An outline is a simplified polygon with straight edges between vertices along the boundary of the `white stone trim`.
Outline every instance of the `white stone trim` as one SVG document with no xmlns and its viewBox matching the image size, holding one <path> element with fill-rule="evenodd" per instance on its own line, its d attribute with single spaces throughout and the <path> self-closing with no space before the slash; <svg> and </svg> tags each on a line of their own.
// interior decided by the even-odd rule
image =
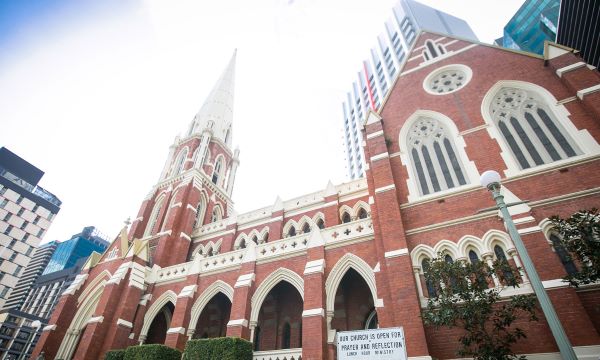
<svg viewBox="0 0 600 360">
<path fill-rule="evenodd" d="M 52 331 L 56 329 L 57 327 L 57 325 L 55 324 L 51 324 L 53 325 L 48 325 L 43 328 L 42 330 L 43 332 L 48 331 Z"/>
<path fill-rule="evenodd" d="M 133 329 L 133 324 L 131 322 L 124 320 L 120 318 L 119 317 L 116 323 L 118 324 L 116 325 L 120 325 L 131 329 L 132 327 Z"/>
<path fill-rule="evenodd" d="M 378 299 L 375 300 L 374 306 L 377 308 L 383 308 L 384 306 L 384 304 L 383 299 L 378 298 Z"/>
<path fill-rule="evenodd" d="M 572 64 L 558 69 L 557 68 L 556 73 L 558 77 L 562 77 L 564 73 L 570 72 L 583 67 L 587 65 L 586 64 L 585 62 L 579 62 Z"/>
<path fill-rule="evenodd" d="M 146 312 L 144 319 L 142 328 L 140 333 L 140 337 L 144 337 L 147 336 L 150 326 L 153 320 L 166 304 L 170 302 L 175 305 L 177 301 L 177 294 L 171 290 L 167 290 L 158 297 Z"/>
<path fill-rule="evenodd" d="M 249 274 L 244 274 L 239 276 L 234 286 L 234 288 L 243 287 L 249 287 L 255 279 L 255 277 L 256 277 L 254 273 L 247 273 Z"/>
<path fill-rule="evenodd" d="M 89 274 L 85 273 L 87 274 L 81 274 L 77 275 L 75 279 L 67 289 L 62 295 L 74 295 L 74 294 L 83 284 L 89 275 Z M 110 273 L 107 272 L 109 277 L 110 277 Z"/>
<path fill-rule="evenodd" d="M 134 220 L 133 222 L 139 221 L 143 221 L 144 217 L 142 216 L 139 217 L 135 219 Z"/>
<path fill-rule="evenodd" d="M 383 136 L 384 134 L 383 130 L 381 130 L 368 134 L 367 135 L 367 139 L 371 139 L 376 137 Z"/>
<path fill-rule="evenodd" d="M 146 306 L 148 302 L 152 299 L 152 294 L 145 294 L 147 295 L 143 295 L 140 300 L 139 305 L 144 306 Z"/>
<path fill-rule="evenodd" d="M 387 152 L 383 152 L 385 153 L 382 153 L 375 155 L 370 158 L 370 162 L 375 162 L 382 159 L 389 158 L 389 153 Z"/>
<path fill-rule="evenodd" d="M 169 207 L 171 208 L 180 207 L 182 206 L 182 203 L 180 202 L 173 204 Z"/>
<path fill-rule="evenodd" d="M 600 84 L 599 84 L 577 91 L 577 97 L 582 100 L 583 100 L 584 96 L 592 93 L 600 91 Z"/>
<path fill-rule="evenodd" d="M 304 273 L 304 275 L 312 274 L 317 273 L 324 273 L 325 264 L 325 260 L 324 259 L 320 259 L 318 260 L 314 260 L 306 263 Z"/>
<path fill-rule="evenodd" d="M 167 334 L 185 334 L 185 328 L 181 327 L 176 327 L 174 328 L 170 328 L 167 330 Z"/>
<path fill-rule="evenodd" d="M 305 310 L 302 312 L 302 318 L 306 317 L 319 316 L 324 317 L 325 315 L 325 310 L 322 308 L 317 308 L 313 309 Z"/>
<path fill-rule="evenodd" d="M 534 226 L 532 227 L 525 228 L 521 229 L 518 229 L 518 233 L 522 235 L 530 234 L 533 233 L 540 232 L 543 230 L 538 226 Z"/>
<path fill-rule="evenodd" d="M 553 280 L 548 280 L 542 281 L 543 287 L 546 289 L 565 288 L 570 286 L 569 282 L 562 279 L 551 279 Z"/>
<path fill-rule="evenodd" d="M 196 207 L 195 209 L 191 204 L 187 204 L 186 208 L 189 209 L 195 213 L 197 213 Z"/>
<path fill-rule="evenodd" d="M 438 68 L 432 71 L 427 75 L 423 81 L 422 85 L 424 90 L 431 95 L 440 96 L 446 95 L 458 91 L 462 90 L 471 81 L 473 72 L 471 68 L 465 65 L 461 64 L 450 64 Z M 432 79 L 437 76 L 443 72 L 453 70 L 460 71 L 464 73 L 465 78 L 464 78 L 461 86 L 450 91 L 446 92 L 440 93 L 433 91 L 429 88 L 429 84 Z"/>
<path fill-rule="evenodd" d="M 408 248 L 403 248 L 401 249 L 395 250 L 387 252 L 385 252 L 385 258 L 393 258 L 408 255 L 409 253 Z"/>
<path fill-rule="evenodd" d="M 191 242 L 191 237 L 185 233 L 181 232 L 180 235 L 180 237 L 190 242 Z"/>
<path fill-rule="evenodd" d="M 131 262 L 131 269 L 129 277 L 129 281 L 128 286 L 132 286 L 144 291 L 145 275 L 145 267 L 135 262 Z"/>
<path fill-rule="evenodd" d="M 382 193 L 390 190 L 395 189 L 395 184 L 391 184 L 386 186 L 380 187 L 375 189 L 375 193 Z"/>
<path fill-rule="evenodd" d="M 156 236 L 161 237 L 159 236 L 169 235 L 169 237 L 172 233 L 172 230 L 166 230 L 168 231 L 163 231 L 156 234 Z"/>
<path fill-rule="evenodd" d="M 184 287 L 177 296 L 177 298 L 187 297 L 192 298 L 197 289 L 197 285 L 193 284 L 195 285 L 189 285 Z"/>
<path fill-rule="evenodd" d="M 330 202 L 323 204 L 325 205 L 322 205 L 323 208 L 326 207 L 337 205 L 336 206 L 338 205 L 338 201 L 336 200 L 335 200 Z"/>
<path fill-rule="evenodd" d="M 104 319 L 104 316 L 99 316 L 95 317 L 91 317 L 87 322 L 87 324 L 100 323 L 102 323 Z"/>
<path fill-rule="evenodd" d="M 228 328 L 230 326 L 237 326 L 248 327 L 248 320 L 244 319 L 236 319 L 234 320 L 230 320 L 227 324 Z"/>
</svg>

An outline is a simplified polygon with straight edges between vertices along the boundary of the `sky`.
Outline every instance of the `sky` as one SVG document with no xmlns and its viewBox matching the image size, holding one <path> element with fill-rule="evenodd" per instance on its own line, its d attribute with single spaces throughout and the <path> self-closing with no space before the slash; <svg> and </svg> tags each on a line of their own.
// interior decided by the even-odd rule
<svg viewBox="0 0 600 360">
<path fill-rule="evenodd" d="M 242 213 L 273 204 L 278 195 L 285 200 L 324 189 L 330 179 L 335 185 L 347 181 L 342 140 L 342 101 L 387 19 L 396 0 L 229 0 L 211 1 L 177 0 L 0 0 L 0 144 L 46 172 L 39 185 L 56 195 L 64 204 L 43 241 L 64 240 L 92 224 L 111 239 L 115 237 L 127 217 L 136 218 L 141 202 L 157 181 L 175 136 L 183 134 L 237 47 L 237 56 L 233 135 L 233 144 L 241 149 L 240 162 L 233 194 L 236 212 Z M 419 0 L 425 4 L 465 19 L 482 42 L 490 43 L 502 35 L 502 29 L 524 0 Z"/>
</svg>

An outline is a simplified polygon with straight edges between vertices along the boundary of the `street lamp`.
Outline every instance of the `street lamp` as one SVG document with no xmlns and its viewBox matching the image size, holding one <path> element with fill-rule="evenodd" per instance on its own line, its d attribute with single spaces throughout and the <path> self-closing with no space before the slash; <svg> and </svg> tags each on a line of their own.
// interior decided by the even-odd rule
<svg viewBox="0 0 600 360">
<path fill-rule="evenodd" d="M 500 192 L 501 185 L 500 180 L 501 178 L 497 171 L 487 170 L 481 176 L 480 181 L 481 185 L 491 191 L 498 208 L 501 213 L 506 226 L 527 273 L 532 287 L 550 327 L 563 359 L 573 360 L 577 360 L 577 357 L 560 322 L 551 302 L 546 292 L 521 238 L 512 219 L 504 201 L 504 197 Z"/>
</svg>

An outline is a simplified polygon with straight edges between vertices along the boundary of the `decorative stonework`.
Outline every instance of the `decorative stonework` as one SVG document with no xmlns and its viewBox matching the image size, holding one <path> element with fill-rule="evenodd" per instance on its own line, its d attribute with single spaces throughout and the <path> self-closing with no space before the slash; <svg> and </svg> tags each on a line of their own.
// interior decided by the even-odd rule
<svg viewBox="0 0 600 360">
<path fill-rule="evenodd" d="M 449 65 L 435 70 L 427 76 L 423 84 L 424 88 L 428 93 L 436 95 L 445 95 L 457 91 L 462 88 L 471 80 L 472 72 L 470 68 L 464 65 L 453 64 L 455 65 Z"/>
</svg>

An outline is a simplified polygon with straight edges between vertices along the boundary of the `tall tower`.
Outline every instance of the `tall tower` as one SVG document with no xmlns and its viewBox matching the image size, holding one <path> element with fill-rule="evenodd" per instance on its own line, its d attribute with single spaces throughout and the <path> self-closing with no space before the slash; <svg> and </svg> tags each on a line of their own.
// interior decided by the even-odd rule
<svg viewBox="0 0 600 360">
<path fill-rule="evenodd" d="M 153 187 L 143 202 L 129 234 L 129 238 L 149 239 L 151 262 L 163 267 L 187 261 L 193 230 L 205 224 L 219 221 L 228 216 L 233 206 L 231 198 L 236 172 L 239 162 L 239 149 L 231 150 L 236 51 L 202 106 L 191 122 L 185 136 L 176 138 L 172 145 L 159 180 Z"/>
</svg>

